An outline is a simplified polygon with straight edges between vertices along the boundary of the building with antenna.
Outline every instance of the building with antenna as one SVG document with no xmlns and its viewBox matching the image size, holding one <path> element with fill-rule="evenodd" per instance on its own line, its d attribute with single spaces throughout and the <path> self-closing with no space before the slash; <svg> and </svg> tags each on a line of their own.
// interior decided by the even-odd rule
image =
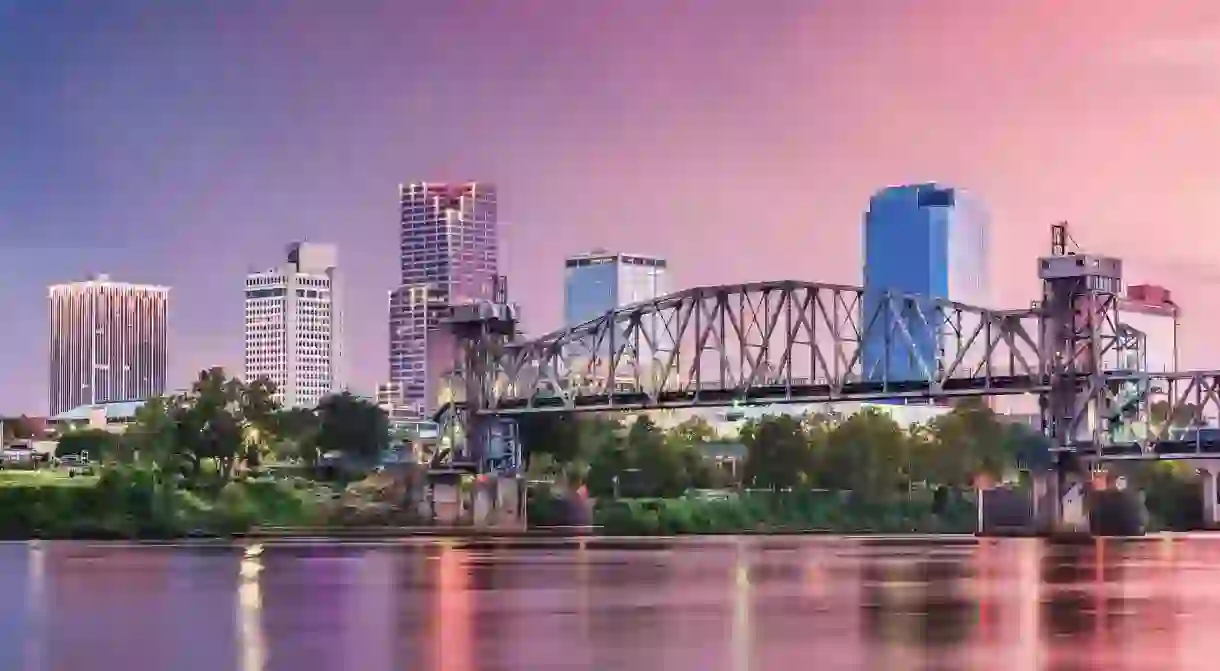
<svg viewBox="0 0 1220 671">
<path fill-rule="evenodd" d="M 387 379 L 383 385 L 388 403 L 394 405 L 393 415 L 420 418 L 432 414 L 440 405 L 439 395 L 455 363 L 455 341 L 442 325 L 453 305 L 492 299 L 503 278 L 499 275 L 499 253 L 496 187 L 486 182 L 459 183 L 416 183 L 399 186 L 400 226 L 400 285 L 389 293 L 387 303 L 389 342 Z"/>
</svg>

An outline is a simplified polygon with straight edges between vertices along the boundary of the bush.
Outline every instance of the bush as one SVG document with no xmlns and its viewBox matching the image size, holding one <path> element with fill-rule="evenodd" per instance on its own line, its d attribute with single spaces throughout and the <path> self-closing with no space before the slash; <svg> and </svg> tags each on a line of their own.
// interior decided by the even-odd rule
<svg viewBox="0 0 1220 671">
<path fill-rule="evenodd" d="M 254 525 L 295 525 L 312 524 L 319 520 L 320 499 L 290 483 L 258 481 L 228 483 L 213 498 L 203 493 L 179 489 L 160 481 L 153 472 L 135 467 L 105 468 L 95 484 L 71 485 L 49 481 L 9 482 L 0 484 L 0 538 L 16 539 L 41 538 L 156 538 L 180 537 L 197 533 L 228 534 L 247 531 Z"/>
<path fill-rule="evenodd" d="M 932 515 L 930 500 L 918 499 L 881 504 L 853 502 L 828 492 L 750 492 L 734 498 L 717 500 L 685 499 L 620 499 L 599 502 L 594 511 L 594 522 L 605 535 L 636 535 L 729 534 L 768 531 L 855 533 L 871 532 L 890 533 L 913 532 L 972 532 L 974 528 L 974 507 L 972 502 L 960 500 L 950 505 L 943 516 Z"/>
</svg>

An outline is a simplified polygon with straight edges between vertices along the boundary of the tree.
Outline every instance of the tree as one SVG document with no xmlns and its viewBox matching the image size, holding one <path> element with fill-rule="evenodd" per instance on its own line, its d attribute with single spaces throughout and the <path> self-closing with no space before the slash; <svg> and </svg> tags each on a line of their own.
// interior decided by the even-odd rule
<svg viewBox="0 0 1220 671">
<path fill-rule="evenodd" d="M 118 436 L 102 429 L 83 429 L 69 432 L 58 438 L 55 454 L 56 457 L 75 456 L 87 455 L 91 461 L 112 461 L 125 462 L 130 460 L 130 455 L 123 449 L 123 445 Z"/>
<path fill-rule="evenodd" d="M 379 406 L 346 392 L 325 397 L 318 406 L 317 413 L 319 422 L 316 441 L 317 448 L 321 454 L 334 451 L 342 452 L 348 458 L 370 464 L 376 461 L 389 444 L 389 420 L 387 415 Z"/>
<path fill-rule="evenodd" d="M 528 459 L 533 454 L 549 454 L 560 464 L 588 463 L 597 452 L 609 442 L 618 440 L 622 425 L 615 416 L 589 415 L 579 415 L 563 413 L 541 413 L 521 416 L 518 422 L 518 433 Z"/>
<path fill-rule="evenodd" d="M 319 456 L 317 440 L 320 429 L 320 422 L 317 414 L 314 410 L 305 408 L 291 408 L 277 411 L 271 418 L 273 442 L 272 452 L 280 459 L 299 459 L 309 465 L 317 464 Z"/>
<path fill-rule="evenodd" d="M 1186 403 L 1174 406 L 1171 412 L 1171 403 L 1165 399 L 1152 403 L 1149 409 L 1149 423 L 1158 428 L 1167 424 L 1174 428 L 1188 428 L 1192 426 L 1206 424 L 1202 419 L 1200 409 L 1196 404 Z"/>
<path fill-rule="evenodd" d="M 742 441 L 747 451 L 742 480 L 753 487 L 775 489 L 791 488 L 806 484 L 814 464 L 813 453 L 805 430 L 800 419 L 787 415 L 764 417 L 756 422 L 750 422 L 742 432 Z"/>
<path fill-rule="evenodd" d="M 266 378 L 259 378 L 249 383 L 237 386 L 241 416 L 246 423 L 261 431 L 270 432 L 275 430 L 276 413 L 281 410 L 279 404 L 273 399 L 277 390 L 274 384 Z"/>
<path fill-rule="evenodd" d="M 938 484 L 962 487 L 971 486 L 977 476 L 982 475 L 998 478 L 1004 476 L 1004 470 L 1013 466 L 1016 460 L 1016 444 L 1009 440 L 1004 426 L 999 422 L 994 412 L 980 403 L 966 403 L 931 421 L 930 428 L 936 444 L 934 465 L 932 469 Z"/>
<path fill-rule="evenodd" d="M 29 440 L 41 437 L 42 432 L 42 427 L 36 422 L 24 414 L 16 418 L 0 421 L 3 426 L 3 436 L 0 436 L 0 440 L 4 442 L 15 440 Z"/>
<path fill-rule="evenodd" d="M 687 444 L 695 445 L 708 443 L 716 437 L 715 429 L 703 418 L 696 416 L 681 423 L 672 430 L 671 434 L 674 439 Z"/>
<path fill-rule="evenodd" d="M 891 417 L 875 409 L 867 409 L 852 415 L 836 426 L 828 433 L 825 454 L 818 461 L 819 484 L 828 488 L 847 490 L 867 500 L 883 500 L 905 490 L 909 481 L 908 440 L 902 430 Z"/>
<path fill-rule="evenodd" d="M 629 462 L 633 468 L 638 469 L 640 484 L 645 495 L 659 497 L 678 497 L 686 490 L 690 483 L 680 445 L 666 439 L 666 434 L 646 415 L 635 420 L 630 427 L 626 438 Z"/>
<path fill-rule="evenodd" d="M 183 399 L 176 397 L 160 397 L 151 399 L 136 411 L 134 421 L 128 428 L 122 438 L 137 460 L 151 466 L 156 471 L 175 476 L 181 475 L 184 467 L 183 455 L 179 447 L 178 426 L 175 419 Z"/>
<path fill-rule="evenodd" d="M 201 475 L 200 464 L 205 461 L 212 462 L 217 480 L 223 484 L 230 479 L 237 461 L 245 456 L 246 440 L 245 431 L 240 413 L 244 390 L 239 380 L 227 378 L 222 368 L 201 371 L 198 381 L 193 385 L 189 402 L 179 417 L 181 446 L 186 447 L 194 458 L 194 477 Z"/>
<path fill-rule="evenodd" d="M 240 463 L 257 464 L 273 430 L 277 406 L 273 400 L 274 387 L 263 380 L 245 386 L 239 380 L 227 377 L 221 368 L 202 370 L 190 391 L 181 395 L 151 400 L 140 409 L 124 440 L 140 460 L 153 465 L 158 471 L 183 477 L 190 484 L 200 484 L 207 474 L 219 486 L 229 481 Z"/>
</svg>

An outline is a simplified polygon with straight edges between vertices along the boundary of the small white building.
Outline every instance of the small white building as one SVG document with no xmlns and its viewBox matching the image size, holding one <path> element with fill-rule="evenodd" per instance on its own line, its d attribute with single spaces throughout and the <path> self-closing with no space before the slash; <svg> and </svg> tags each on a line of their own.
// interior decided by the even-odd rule
<svg viewBox="0 0 1220 671">
<path fill-rule="evenodd" d="M 83 405 L 48 418 L 48 425 L 61 434 L 66 431 L 88 429 L 97 429 L 109 431 L 113 433 L 122 433 L 134 422 L 138 411 L 146 401 L 125 401 L 121 402 Z"/>
<path fill-rule="evenodd" d="M 340 390 L 342 351 L 342 312 L 335 246 L 311 243 L 293 243 L 288 249 L 286 262 L 271 270 L 249 273 L 245 285 L 245 340 L 244 381 L 267 378 L 276 386 L 276 400 L 285 407 L 315 407 L 322 398 Z"/>
</svg>

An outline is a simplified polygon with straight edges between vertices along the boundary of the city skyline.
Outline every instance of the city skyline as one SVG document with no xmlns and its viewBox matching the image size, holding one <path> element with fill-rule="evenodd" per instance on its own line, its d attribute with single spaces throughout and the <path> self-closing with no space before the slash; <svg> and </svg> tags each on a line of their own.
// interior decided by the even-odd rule
<svg viewBox="0 0 1220 671">
<path fill-rule="evenodd" d="M 915 12 L 868 0 L 839 6 L 777 0 L 768 13 L 716 2 L 699 11 L 657 0 L 577 12 L 539 1 L 479 12 L 463 1 L 419 9 L 372 2 L 362 13 L 304 1 L 289 9 L 155 6 L 120 2 L 78 8 L 47 3 L 0 10 L 0 96 L 12 102 L 0 114 L 0 300 L 11 320 L 0 360 L 0 408 L 39 414 L 47 397 L 45 286 L 103 270 L 130 281 L 174 286 L 176 311 L 171 322 L 169 388 L 182 386 L 207 365 L 241 370 L 240 310 L 225 287 L 294 238 L 334 240 L 349 265 L 351 382 L 364 394 L 385 376 L 385 292 L 396 284 L 394 185 L 408 179 L 488 179 L 501 189 L 511 296 L 522 303 L 526 330 L 537 334 L 561 323 L 562 256 L 593 247 L 644 249 L 683 269 L 675 287 L 783 277 L 860 284 L 860 222 L 869 194 L 884 185 L 936 179 L 976 192 L 993 213 L 995 305 L 1021 307 L 1038 294 L 1034 260 L 1046 251 L 1048 225 L 1065 219 L 1088 250 L 1124 257 L 1129 282 L 1164 284 L 1183 306 L 1182 367 L 1214 367 L 1206 318 L 1220 307 L 1207 250 L 1220 240 L 1207 224 L 1220 210 L 1212 156 L 1220 155 L 1213 100 L 1220 89 L 1220 9 L 1213 4 L 1076 2 L 967 3 L 931 0 Z M 436 37 L 458 22 L 477 48 L 452 49 Z M 1039 59 L 1027 58 L 1037 34 Z"/>
</svg>

